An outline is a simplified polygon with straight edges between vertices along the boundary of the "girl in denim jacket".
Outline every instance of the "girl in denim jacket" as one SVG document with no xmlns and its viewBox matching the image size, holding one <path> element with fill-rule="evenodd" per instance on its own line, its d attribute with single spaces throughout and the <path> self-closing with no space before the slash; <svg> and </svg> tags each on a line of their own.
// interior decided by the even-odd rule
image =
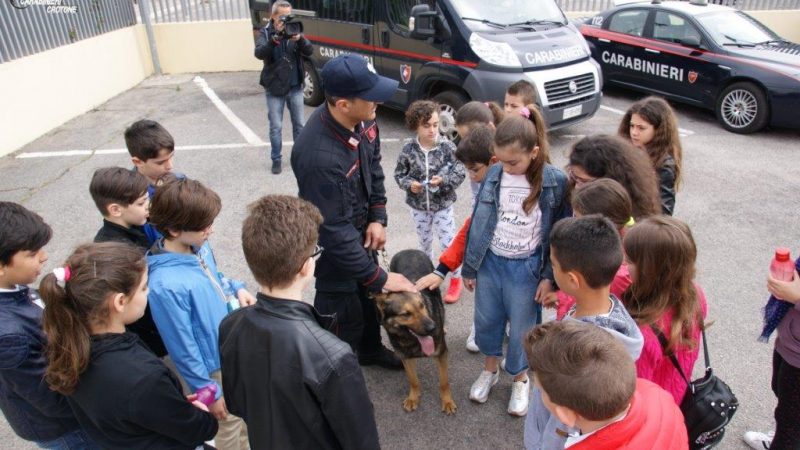
<svg viewBox="0 0 800 450">
<path fill-rule="evenodd" d="M 528 367 L 522 343 L 523 334 L 540 321 L 541 306 L 537 303 L 553 290 L 553 273 L 549 258 L 549 235 L 554 222 L 571 214 L 566 197 L 567 176 L 549 163 L 545 129 L 538 129 L 530 119 L 523 117 L 509 117 L 498 126 L 494 141 L 496 157 L 500 162 L 489 169 L 478 194 L 467 239 L 467 246 L 462 271 L 467 289 L 476 291 L 475 315 L 476 343 L 485 357 L 484 368 L 470 389 L 470 399 L 479 403 L 485 403 L 491 389 L 499 380 L 498 359 L 501 355 L 506 321 L 510 322 L 508 351 L 504 368 L 514 379 L 508 413 L 517 417 L 527 414 L 530 386 L 527 374 Z"/>
<path fill-rule="evenodd" d="M 465 179 L 466 173 L 463 164 L 454 157 L 456 148 L 453 143 L 439 138 L 438 104 L 430 101 L 416 101 L 410 105 L 405 115 L 406 124 L 409 130 L 417 132 L 417 137 L 404 146 L 399 156 L 395 170 L 395 179 L 399 187 L 406 192 L 406 203 L 410 206 L 419 241 L 419 248 L 433 259 L 432 247 L 434 228 L 443 251 L 449 247 L 456 233 L 453 205 L 457 199 L 456 190 Z M 454 270 L 447 296 L 458 298 L 461 288 L 461 280 L 459 270 Z"/>
</svg>

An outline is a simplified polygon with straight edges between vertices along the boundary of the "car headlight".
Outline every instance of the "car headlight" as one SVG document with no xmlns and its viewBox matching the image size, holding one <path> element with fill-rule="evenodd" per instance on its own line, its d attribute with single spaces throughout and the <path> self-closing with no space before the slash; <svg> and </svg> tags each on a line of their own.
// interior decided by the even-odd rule
<svg viewBox="0 0 800 450">
<path fill-rule="evenodd" d="M 521 68 L 521 62 L 509 44 L 504 42 L 498 42 L 485 39 L 473 32 L 470 37 L 469 44 L 471 48 L 479 58 L 493 65 L 504 67 Z"/>
</svg>

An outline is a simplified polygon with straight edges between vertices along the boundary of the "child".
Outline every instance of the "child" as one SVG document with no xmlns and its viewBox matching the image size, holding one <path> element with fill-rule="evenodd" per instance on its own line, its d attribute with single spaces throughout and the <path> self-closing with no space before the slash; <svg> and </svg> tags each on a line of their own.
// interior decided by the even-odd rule
<svg viewBox="0 0 800 450">
<path fill-rule="evenodd" d="M 521 417 L 527 413 L 529 388 L 527 367 L 521 342 L 523 334 L 539 320 L 540 306 L 531 301 L 535 296 L 538 300 L 553 290 L 552 271 L 548 258 L 550 229 L 555 222 L 571 213 L 566 198 L 566 177 L 561 171 L 547 163 L 548 155 L 540 146 L 540 134 L 532 121 L 517 115 L 506 119 L 497 128 L 494 140 L 495 155 L 500 162 L 489 169 L 481 186 L 469 229 L 463 268 L 465 286 L 470 290 L 476 289 L 475 314 L 476 343 L 485 357 L 484 368 L 470 390 L 470 399 L 479 403 L 485 403 L 491 389 L 499 380 L 498 357 L 502 356 L 502 348 L 506 320 L 511 323 L 505 370 L 515 378 L 507 413 Z"/>
<path fill-rule="evenodd" d="M 42 303 L 37 292 L 26 287 L 37 279 L 48 256 L 44 248 L 51 238 L 52 230 L 38 215 L 15 203 L 0 201 L 0 409 L 11 427 L 20 438 L 36 443 L 39 447 L 54 449 L 92 449 L 97 448 L 80 427 L 65 398 L 60 394 L 49 389 L 44 381 L 47 359 L 45 353 L 46 336 L 42 329 Z"/>
<path fill-rule="evenodd" d="M 136 122 L 126 129 L 124 135 L 127 148 L 136 170 L 146 177 L 149 183 L 148 194 L 152 197 L 156 186 L 161 178 L 173 170 L 174 140 L 170 133 L 159 123 L 151 120 L 144 119 Z"/>
<path fill-rule="evenodd" d="M 561 290 L 575 298 L 576 303 L 563 320 L 568 321 L 576 320 L 589 323 L 604 329 L 624 345 L 633 361 L 638 358 L 642 348 L 643 338 L 637 324 L 630 316 L 621 302 L 610 293 L 610 285 L 623 259 L 622 248 L 618 232 L 609 220 L 599 215 L 590 215 L 579 218 L 565 219 L 556 224 L 550 236 L 550 256 L 555 281 Z M 565 440 L 563 430 L 568 428 L 555 416 L 549 414 L 542 401 L 541 392 L 535 388 L 533 395 L 533 407 L 526 420 L 524 437 L 526 449 L 540 449 L 553 450 L 563 448 Z"/>
<path fill-rule="evenodd" d="M 103 225 L 94 238 L 94 242 L 105 242 L 112 241 L 129 243 L 146 251 L 149 246 L 143 227 L 147 222 L 149 209 L 148 182 L 147 178 L 139 172 L 117 167 L 109 167 L 96 170 L 92 178 L 89 189 L 94 202 L 103 217 Z"/>
<path fill-rule="evenodd" d="M 143 253 L 133 246 L 116 242 L 83 245 L 77 248 L 62 267 L 45 276 L 40 287 L 45 304 L 44 327 L 48 337 L 48 356 L 50 361 L 45 377 L 51 389 L 66 396 L 81 425 L 97 444 L 103 449 L 146 449 L 155 448 L 194 449 L 213 437 L 217 431 L 217 422 L 202 403 L 194 405 L 182 395 L 180 383 L 165 364 L 151 353 L 134 334 L 126 333 L 124 326 L 142 317 L 147 301 L 147 267 Z"/>
<path fill-rule="evenodd" d="M 609 333 L 598 327 L 576 321 L 555 321 L 533 328 L 526 337 L 525 347 L 536 386 L 542 393 L 542 399 L 549 412 L 577 432 L 567 438 L 566 447 L 572 450 L 638 450 L 642 449 L 677 450 L 688 449 L 688 437 L 681 412 L 662 389 L 647 380 L 637 379 L 633 362 L 623 345 Z"/>
<path fill-rule="evenodd" d="M 171 174 L 178 178 L 184 178 L 183 174 L 173 172 L 174 140 L 170 133 L 159 123 L 151 120 L 144 119 L 136 122 L 126 129 L 124 135 L 127 148 L 134 166 L 134 170 L 145 176 L 149 184 L 147 190 L 148 196 L 152 199 L 157 185 L 165 180 Z M 150 246 L 162 237 L 154 227 L 148 223 L 143 226 Z"/>
<path fill-rule="evenodd" d="M 247 449 L 247 430 L 241 419 L 227 413 L 221 382 L 218 340 L 218 326 L 228 311 L 229 297 L 237 296 L 241 305 L 249 305 L 255 302 L 241 282 L 224 278 L 219 272 L 210 246 L 207 240 L 212 232 L 212 224 L 221 208 L 221 201 L 217 194 L 196 181 L 185 179 L 167 182 L 157 189 L 151 204 L 150 219 L 164 237 L 156 242 L 148 254 L 150 302 L 153 317 L 171 357 L 184 380 L 193 392 L 212 384 L 217 386 L 216 400 L 208 408 L 220 422 L 220 430 L 214 441 L 219 449 Z"/>
<path fill-rule="evenodd" d="M 644 345 L 642 353 L 636 364 L 638 376 L 649 380 L 659 385 L 672 395 L 676 404 L 680 404 L 687 390 L 687 383 L 674 366 L 667 354 L 673 353 L 687 377 L 691 376 L 698 355 L 702 324 L 707 310 L 706 300 L 703 290 L 693 282 L 697 249 L 690 230 L 686 224 L 672 217 L 659 215 L 651 217 L 637 224 L 625 235 L 624 248 L 633 284 L 623 293 L 622 300 L 631 315 L 638 323 L 644 338 Z M 655 330 L 664 336 L 668 347 L 663 349 Z"/>
<path fill-rule="evenodd" d="M 586 215 L 599 214 L 609 219 L 614 225 L 620 236 L 624 237 L 626 231 L 632 224 L 632 207 L 630 197 L 625 189 L 617 182 L 611 179 L 605 178 L 579 186 L 573 193 L 571 204 L 575 217 L 581 217 Z M 610 286 L 610 293 L 620 299 L 623 293 L 631 283 L 631 278 L 624 258 Z M 557 311 L 556 316 L 557 320 L 561 320 L 575 303 L 575 299 L 561 291 L 557 292 Z"/>
<path fill-rule="evenodd" d="M 523 80 L 519 80 L 508 87 L 505 94 L 504 103 L 504 111 L 507 115 L 518 114 L 524 108 L 536 103 L 537 97 L 536 91 L 534 87 L 530 82 Z"/>
<path fill-rule="evenodd" d="M 231 313 L 220 325 L 220 349 L 224 387 L 229 410 L 247 421 L 251 446 L 258 449 L 376 449 L 380 447 L 372 405 L 357 358 L 348 345 L 329 331 L 334 324 L 330 316 L 322 316 L 308 303 L 302 301 L 304 288 L 313 280 L 315 260 L 323 250 L 317 243 L 319 227 L 323 221 L 320 212 L 310 203 L 295 197 L 271 195 L 262 198 L 250 206 L 250 212 L 243 225 L 242 244 L 248 265 L 260 286 L 256 306 Z"/>
<path fill-rule="evenodd" d="M 641 152 L 635 149 L 631 144 L 616 136 L 603 135 L 587 136 L 576 143 L 570 153 L 569 158 L 568 172 L 571 184 L 577 187 L 600 178 L 610 178 L 615 180 L 623 186 L 631 197 L 633 210 L 633 218 L 638 219 L 656 214 L 660 211 L 655 173 L 647 157 Z"/>
<path fill-rule="evenodd" d="M 399 187 L 406 192 L 406 203 L 410 206 L 419 242 L 419 248 L 433 259 L 432 246 L 434 227 L 443 251 L 450 246 L 455 234 L 454 204 L 457 198 L 456 191 L 465 178 L 464 166 L 455 158 L 455 145 L 451 142 L 440 139 L 439 132 L 438 105 L 430 101 L 420 100 L 412 103 L 406 112 L 405 119 L 408 129 L 416 132 L 417 136 L 413 141 L 406 144 L 399 155 L 394 176 Z M 453 273 L 444 301 L 448 303 L 455 303 L 461 295 L 461 278 L 457 268 Z"/>
<path fill-rule="evenodd" d="M 639 149 L 645 151 L 658 175 L 661 206 L 663 214 L 672 215 L 674 208 L 676 190 L 680 187 L 682 162 L 682 147 L 680 141 L 676 115 L 667 102 L 660 97 L 650 96 L 635 103 L 628 109 L 619 126 L 618 134 L 624 138 L 629 140 Z"/>
<path fill-rule="evenodd" d="M 800 448 L 800 413 L 798 409 L 800 402 L 800 348 L 797 341 L 800 334 L 800 287 L 800 274 L 795 271 L 793 280 L 788 282 L 779 280 L 769 275 L 767 282 L 768 291 L 777 298 L 795 304 L 778 323 L 778 336 L 776 340 L 773 354 L 772 389 L 777 399 L 775 414 L 776 430 L 768 434 L 751 431 L 745 433 L 744 440 L 752 449 L 793 449 Z"/>
<path fill-rule="evenodd" d="M 149 248 L 148 240 L 143 227 L 147 222 L 149 211 L 148 182 L 146 177 L 139 172 L 117 167 L 100 168 L 94 173 L 90 186 L 90 193 L 97 207 L 103 216 L 103 225 L 94 238 L 94 242 L 121 242 L 131 244 L 141 249 L 143 254 Z M 129 324 L 128 329 L 135 334 L 160 358 L 168 354 L 153 319 L 148 305 L 142 318 Z"/>
<path fill-rule="evenodd" d="M 487 124 L 495 128 L 505 118 L 505 114 L 500 106 L 493 102 L 488 102 L 470 101 L 461 107 L 457 112 L 455 118 L 456 127 L 459 138 L 463 139 L 471 130 L 475 126 L 479 124 Z"/>
</svg>

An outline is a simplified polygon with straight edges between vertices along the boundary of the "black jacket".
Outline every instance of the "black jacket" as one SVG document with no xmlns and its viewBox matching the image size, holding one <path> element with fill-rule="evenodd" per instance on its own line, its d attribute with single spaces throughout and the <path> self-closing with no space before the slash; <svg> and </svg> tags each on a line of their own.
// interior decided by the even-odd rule
<svg viewBox="0 0 800 450">
<path fill-rule="evenodd" d="M 372 254 L 363 248 L 365 228 L 368 223 L 387 223 L 384 175 L 381 165 L 380 139 L 377 124 L 373 121 L 359 124 L 354 131 L 348 130 L 334 120 L 324 103 L 312 113 L 293 146 L 291 157 L 291 165 L 299 186 L 299 197 L 311 202 L 320 209 L 324 220 L 320 230 L 319 242 L 325 250 L 317 264 L 315 273 L 317 290 L 324 291 L 355 292 L 358 283 L 372 291 L 381 291 L 388 275 L 379 267 Z"/>
<path fill-rule="evenodd" d="M 193 449 L 214 437 L 218 429 L 218 423 L 212 415 L 196 408 L 183 396 L 179 382 L 169 369 L 144 346 L 135 334 L 130 333 L 92 336 L 90 362 L 85 372 L 81 374 L 76 391 L 67 398 L 79 422 L 87 434 L 103 449 Z"/>
<path fill-rule="evenodd" d="M 304 81 L 303 68 L 303 57 L 311 57 L 313 48 L 309 40 L 303 37 L 296 41 L 278 38 L 271 21 L 268 26 L 261 29 L 255 45 L 254 56 L 264 62 L 260 77 L 260 83 L 271 95 L 280 96 L 285 96 L 293 86 L 302 86 Z M 292 77 L 297 77 L 293 81 Z"/>
<path fill-rule="evenodd" d="M 32 441 L 50 441 L 79 428 L 78 422 L 68 404 L 66 398 L 50 389 L 43 379 L 47 363 L 45 351 L 46 337 L 42 329 L 42 306 L 32 302 L 40 300 L 37 292 L 23 286 L 19 291 L 0 293 L 0 409 L 16 434 L 21 438 Z"/>
<path fill-rule="evenodd" d="M 141 249 L 144 254 L 150 247 L 149 241 L 143 226 L 133 226 L 126 228 L 117 224 L 108 221 L 104 219 L 102 228 L 97 233 L 93 242 L 119 242 L 131 244 Z M 158 330 L 154 322 L 148 302 L 143 317 L 137 321 L 127 326 L 128 330 L 138 335 L 141 340 L 159 357 L 164 357 L 168 353 Z"/>
<path fill-rule="evenodd" d="M 298 301 L 275 299 L 259 293 L 256 305 L 234 311 L 225 318 L 220 326 L 220 347 L 223 387 L 229 412 L 243 418 L 247 424 L 250 444 L 254 450 L 271 449 L 346 449 L 351 450 L 380 448 L 373 409 L 357 359 L 348 345 L 326 330 L 334 321 L 328 316 L 321 316 L 311 305 Z"/>
<path fill-rule="evenodd" d="M 675 187 L 676 181 L 676 164 L 672 156 L 667 155 L 661 165 L 656 171 L 659 179 L 659 191 L 662 213 L 666 215 L 673 215 L 675 203 L 676 193 Z"/>
</svg>

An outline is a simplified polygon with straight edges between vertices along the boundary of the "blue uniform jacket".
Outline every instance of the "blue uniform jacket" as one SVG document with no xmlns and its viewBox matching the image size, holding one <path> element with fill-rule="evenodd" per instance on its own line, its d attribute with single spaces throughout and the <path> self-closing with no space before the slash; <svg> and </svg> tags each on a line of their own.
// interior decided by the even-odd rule
<svg viewBox="0 0 800 450">
<path fill-rule="evenodd" d="M 149 278 L 148 283 L 149 290 L 148 300 L 153 318 L 171 357 L 180 373 L 193 392 L 214 382 L 209 374 L 221 368 L 218 344 L 219 324 L 227 314 L 227 296 L 235 293 L 245 285 L 239 281 L 225 279 L 218 271 L 211 247 L 207 241 L 195 254 L 182 254 L 163 251 L 163 240 L 156 243 L 148 253 Z M 217 384 L 217 399 L 222 395 L 222 387 Z"/>
<path fill-rule="evenodd" d="M 497 224 L 500 184 L 502 173 L 502 164 L 498 163 L 490 168 L 477 195 L 468 234 L 462 272 L 464 278 L 476 278 L 478 270 L 489 247 Z M 547 163 L 543 170 L 543 178 L 542 189 L 538 202 L 542 213 L 540 245 L 542 249 L 541 265 L 539 272 L 540 279 L 554 280 L 552 268 L 549 258 L 549 240 L 550 232 L 554 223 L 562 218 L 571 216 L 572 212 L 566 198 L 567 184 L 567 177 L 562 171 Z"/>
</svg>

